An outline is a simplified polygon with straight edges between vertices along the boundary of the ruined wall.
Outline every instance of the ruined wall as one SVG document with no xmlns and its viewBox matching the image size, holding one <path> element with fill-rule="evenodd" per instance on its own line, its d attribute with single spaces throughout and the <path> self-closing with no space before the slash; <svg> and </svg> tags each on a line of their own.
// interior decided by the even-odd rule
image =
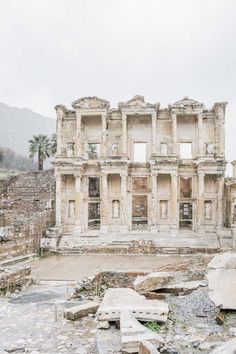
<svg viewBox="0 0 236 354">
<path fill-rule="evenodd" d="M 44 235 L 47 228 L 55 225 L 55 183 L 53 171 L 34 172 L 29 172 L 0 181 L 0 227 L 10 227 L 11 231 L 9 240 L 0 242 L 0 259 L 4 259 L 38 251 L 41 237 Z"/>
</svg>

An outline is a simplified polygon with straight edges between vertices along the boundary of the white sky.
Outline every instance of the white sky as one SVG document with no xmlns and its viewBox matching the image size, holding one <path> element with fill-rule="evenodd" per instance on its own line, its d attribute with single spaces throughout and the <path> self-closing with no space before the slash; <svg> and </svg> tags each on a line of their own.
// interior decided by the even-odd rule
<svg viewBox="0 0 236 354">
<path fill-rule="evenodd" d="M 79 97 L 97 95 L 110 101 L 113 107 L 120 101 L 128 100 L 135 94 L 143 94 L 148 102 L 161 102 L 162 107 L 179 99 L 186 95 L 205 103 L 207 107 L 211 107 L 215 101 L 228 101 L 226 124 L 226 145 L 228 161 L 236 157 L 235 124 L 236 102 L 236 0 L 0 0 L 0 83 L 0 102 L 14 106 L 30 108 L 35 111 L 50 116 L 55 116 L 53 108 L 55 104 L 61 103 L 70 106 L 71 102 Z"/>
</svg>

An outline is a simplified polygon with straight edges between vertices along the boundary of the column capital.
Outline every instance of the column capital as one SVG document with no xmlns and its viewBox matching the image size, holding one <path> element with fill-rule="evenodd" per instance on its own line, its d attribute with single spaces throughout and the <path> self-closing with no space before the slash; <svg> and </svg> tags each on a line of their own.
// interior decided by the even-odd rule
<svg viewBox="0 0 236 354">
<path fill-rule="evenodd" d="M 204 177 L 206 173 L 203 171 L 198 171 L 198 176 L 201 177 L 199 176 Z"/>
<path fill-rule="evenodd" d="M 178 176 L 178 172 L 176 171 L 171 171 L 170 175 L 171 173 L 171 177 L 177 177 Z"/>
<path fill-rule="evenodd" d="M 122 120 L 127 120 L 127 114 L 123 112 L 122 113 Z"/>
</svg>

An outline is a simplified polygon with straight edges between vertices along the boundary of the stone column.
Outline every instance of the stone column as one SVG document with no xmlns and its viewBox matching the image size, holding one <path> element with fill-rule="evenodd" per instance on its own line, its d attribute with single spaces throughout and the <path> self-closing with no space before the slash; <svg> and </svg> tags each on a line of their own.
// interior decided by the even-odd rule
<svg viewBox="0 0 236 354">
<path fill-rule="evenodd" d="M 233 177 L 236 178 L 236 160 L 233 160 L 231 163 L 233 167 Z"/>
<path fill-rule="evenodd" d="M 127 175 L 125 174 L 121 174 L 121 198 L 122 202 L 121 209 L 121 222 L 120 233 L 127 233 L 128 231 L 128 204 L 127 185 Z"/>
<path fill-rule="evenodd" d="M 177 155 L 178 151 L 177 140 L 177 116 L 174 110 L 171 111 L 172 123 L 172 153 L 173 155 Z"/>
<path fill-rule="evenodd" d="M 65 145 L 64 147 L 65 142 L 64 135 L 64 130 L 65 112 L 65 107 L 61 105 L 56 105 L 55 108 L 57 116 L 57 150 L 56 155 L 59 157 L 63 155 L 65 151 Z"/>
<path fill-rule="evenodd" d="M 152 155 L 156 155 L 157 151 L 157 143 L 156 145 L 157 137 L 157 119 L 156 112 L 152 114 Z"/>
<path fill-rule="evenodd" d="M 62 199 L 62 178 L 61 174 L 57 172 L 55 176 L 56 176 L 56 226 L 61 226 L 61 217 Z"/>
<path fill-rule="evenodd" d="M 76 111 L 76 114 L 77 128 L 76 140 L 77 152 L 77 157 L 80 157 L 82 153 L 81 144 L 82 133 L 81 128 L 82 118 L 80 113 L 77 109 Z"/>
<path fill-rule="evenodd" d="M 175 236 L 178 230 L 178 182 L 177 171 L 173 171 L 171 174 L 171 233 L 174 237 Z"/>
<path fill-rule="evenodd" d="M 109 206 L 108 197 L 108 183 L 107 179 L 108 175 L 104 173 L 101 176 L 101 217 L 101 221 L 100 232 L 103 233 L 107 233 L 108 231 L 108 204 Z"/>
<path fill-rule="evenodd" d="M 107 116 L 106 114 L 102 114 L 102 155 L 105 156 L 107 155 L 107 145 L 106 147 L 107 141 L 106 136 L 107 132 L 106 134 L 107 124 Z"/>
<path fill-rule="evenodd" d="M 126 114 L 122 113 L 122 153 L 125 157 L 127 154 L 127 118 Z"/>
<path fill-rule="evenodd" d="M 218 185 L 217 202 L 217 229 L 220 230 L 223 228 L 223 216 L 224 212 L 223 209 L 224 187 L 224 177 L 223 175 L 219 175 L 218 178 Z"/>
<path fill-rule="evenodd" d="M 200 113 L 197 115 L 198 119 L 198 150 L 197 155 L 200 156 L 204 156 L 204 152 L 203 148 L 204 148 L 203 144 L 202 135 L 202 130 L 203 120 L 202 122 L 203 115 L 204 114 Z"/>
<path fill-rule="evenodd" d="M 81 222 L 82 201 L 81 184 L 81 176 L 76 174 L 74 175 L 75 179 L 75 221 L 74 234 L 75 234 L 79 235 L 82 231 Z"/>
<path fill-rule="evenodd" d="M 157 232 L 157 174 L 151 176 L 151 189 L 152 187 L 151 194 L 151 231 L 153 232 Z"/>
<path fill-rule="evenodd" d="M 225 111 L 227 104 L 227 102 L 223 102 L 221 103 L 216 103 L 214 106 L 216 114 L 216 121 L 215 119 L 217 137 L 216 140 L 218 144 L 217 149 L 217 154 L 223 158 L 224 158 L 225 154 Z"/>
<path fill-rule="evenodd" d="M 198 228 L 197 228 L 199 233 L 203 233 L 205 232 L 204 227 L 205 212 L 204 207 L 204 194 L 205 186 L 204 188 L 205 173 L 201 171 L 199 172 L 198 173 Z"/>
</svg>

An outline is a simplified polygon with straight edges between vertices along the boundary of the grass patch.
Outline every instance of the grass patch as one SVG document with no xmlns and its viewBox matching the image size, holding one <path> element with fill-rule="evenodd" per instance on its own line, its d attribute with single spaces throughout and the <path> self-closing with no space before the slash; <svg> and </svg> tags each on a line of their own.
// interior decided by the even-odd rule
<svg viewBox="0 0 236 354">
<path fill-rule="evenodd" d="M 147 321 L 149 322 L 145 322 L 144 325 L 144 326 L 153 331 L 156 332 L 160 331 L 161 327 L 161 325 L 156 322 L 152 321 Z"/>
</svg>

